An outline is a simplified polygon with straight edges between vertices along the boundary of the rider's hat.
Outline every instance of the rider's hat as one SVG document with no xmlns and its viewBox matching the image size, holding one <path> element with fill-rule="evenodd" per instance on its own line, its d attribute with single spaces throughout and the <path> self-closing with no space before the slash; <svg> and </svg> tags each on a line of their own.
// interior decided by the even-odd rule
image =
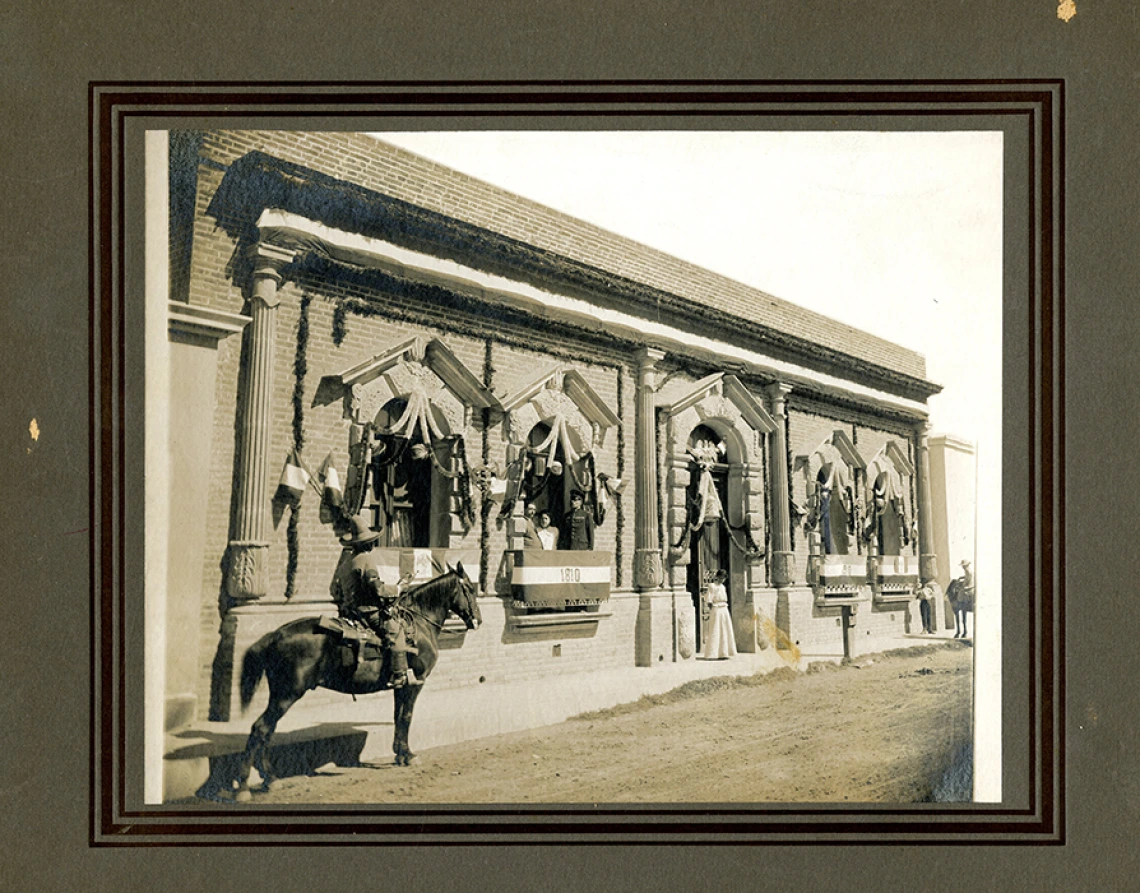
<svg viewBox="0 0 1140 893">
<path fill-rule="evenodd" d="M 345 546 L 362 545 L 372 543 L 378 540 L 380 536 L 379 532 L 372 530 L 361 517 L 358 516 L 351 519 L 351 531 L 342 535 L 340 539 Z"/>
<path fill-rule="evenodd" d="M 969 567 L 971 562 L 967 560 L 963 560 L 961 563 L 962 568 L 963 567 Z"/>
</svg>

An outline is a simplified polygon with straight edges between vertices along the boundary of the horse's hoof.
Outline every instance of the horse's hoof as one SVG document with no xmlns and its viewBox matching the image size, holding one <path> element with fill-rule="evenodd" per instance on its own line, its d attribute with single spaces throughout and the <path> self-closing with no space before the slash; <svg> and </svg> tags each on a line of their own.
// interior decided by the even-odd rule
<svg viewBox="0 0 1140 893">
<path fill-rule="evenodd" d="M 234 802 L 244 803 L 252 801 L 252 793 L 247 789 L 238 790 L 234 795 Z"/>
</svg>

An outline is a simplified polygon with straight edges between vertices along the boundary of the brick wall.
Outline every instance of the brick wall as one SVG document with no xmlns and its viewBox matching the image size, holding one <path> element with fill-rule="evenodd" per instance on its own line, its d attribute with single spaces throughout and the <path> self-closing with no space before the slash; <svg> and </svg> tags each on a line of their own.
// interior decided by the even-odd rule
<svg viewBox="0 0 1140 893">
<path fill-rule="evenodd" d="M 510 316 L 467 316 L 423 298 L 423 293 L 380 285 L 363 277 L 329 277 L 303 272 L 281 285 L 275 348 L 269 474 L 271 491 L 294 439 L 298 411 L 304 458 L 312 471 L 330 451 L 342 474 L 347 461 L 348 427 L 340 402 L 315 408 L 312 403 L 319 381 L 416 335 L 441 338 L 475 377 L 484 380 L 503 399 L 561 361 L 572 365 L 622 420 L 596 451 L 597 470 L 631 480 L 635 473 L 636 376 L 627 352 L 599 336 L 536 326 Z M 190 301 L 228 312 L 242 312 L 245 299 L 233 280 L 236 243 L 205 213 L 229 163 L 255 148 L 503 233 L 694 299 L 755 314 L 759 294 L 732 283 L 361 135 L 258 132 L 205 133 L 198 170 L 192 250 L 188 291 Z M 548 634 L 514 633 L 503 616 L 442 660 L 437 684 L 469 684 L 474 677 L 507 671 L 560 672 L 587 666 L 632 666 L 637 599 L 613 599 L 614 617 L 603 619 L 592 636 L 566 634 L 557 659 Z M 202 657 L 199 695 L 209 697 L 221 620 L 219 608 L 234 486 L 242 338 L 224 340 L 219 347 L 201 612 Z M 294 603 L 325 600 L 340 548 L 328 527 L 319 523 L 315 493 L 308 493 L 297 511 Z M 842 334 L 845 349 L 909 374 L 922 376 L 922 358 L 777 301 L 765 301 L 764 321 L 825 342 Z M 861 451 L 893 434 L 868 424 L 872 419 L 806 405 L 791 411 L 790 448 L 793 455 L 811 451 L 838 426 L 857 437 Z M 599 546 L 620 556 L 612 582 L 617 590 L 631 586 L 634 548 L 633 487 L 613 506 L 598 533 Z M 487 587 L 490 591 L 508 541 L 494 510 L 484 532 L 478 505 L 476 526 L 451 546 L 487 550 Z M 270 531 L 267 602 L 283 601 L 287 585 L 289 512 L 284 513 Z M 505 461 L 506 443 L 500 427 L 484 432 L 477 413 L 469 430 L 468 458 L 475 465 L 485 456 L 492 465 Z M 337 306 L 354 307 L 358 301 L 372 312 L 346 312 L 341 344 L 333 338 Z M 801 533 L 795 540 L 799 580 L 806 566 L 806 544 Z M 298 346 L 303 312 L 308 332 L 298 378 Z M 498 599 L 489 599 L 484 615 L 505 611 Z M 802 475 L 794 475 L 794 493 L 802 501 Z"/>
<path fill-rule="evenodd" d="M 216 164 L 226 165 L 250 151 L 257 150 L 519 240 L 638 282 L 782 331 L 917 378 L 925 377 L 925 360 L 921 355 L 875 336 L 573 218 L 363 134 L 268 131 L 217 131 L 204 134 L 202 153 Z"/>
</svg>

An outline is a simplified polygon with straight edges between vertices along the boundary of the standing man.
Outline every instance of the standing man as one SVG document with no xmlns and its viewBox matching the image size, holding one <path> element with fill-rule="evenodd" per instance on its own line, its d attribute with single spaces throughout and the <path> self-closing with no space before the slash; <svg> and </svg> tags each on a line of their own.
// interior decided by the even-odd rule
<svg viewBox="0 0 1140 893">
<path fill-rule="evenodd" d="M 543 545 L 538 534 L 538 530 L 535 523 L 536 513 L 536 507 L 532 504 L 527 504 L 524 509 L 525 525 L 523 537 L 523 548 L 527 550 L 534 549 L 542 549 Z"/>
<path fill-rule="evenodd" d="M 932 603 L 934 595 L 933 589 L 928 581 L 918 591 L 917 596 L 919 600 L 920 615 L 922 626 L 922 632 L 926 634 L 930 634 L 934 632 L 932 621 Z"/>
<path fill-rule="evenodd" d="M 391 655 L 391 688 L 398 688 L 410 684 L 421 684 L 407 666 L 407 646 L 405 633 L 395 608 L 400 592 L 399 587 L 388 587 L 381 582 L 375 562 L 369 554 L 381 535 L 372 529 L 358 516 L 351 519 L 350 530 L 339 538 L 349 554 L 343 554 L 335 572 L 331 592 L 341 617 L 366 625 L 378 635 Z"/>
<path fill-rule="evenodd" d="M 581 491 L 575 490 L 570 493 L 571 507 L 563 522 L 563 533 L 562 540 L 566 549 L 586 551 L 594 549 L 594 524 L 592 513 L 584 507 L 584 495 Z"/>
</svg>

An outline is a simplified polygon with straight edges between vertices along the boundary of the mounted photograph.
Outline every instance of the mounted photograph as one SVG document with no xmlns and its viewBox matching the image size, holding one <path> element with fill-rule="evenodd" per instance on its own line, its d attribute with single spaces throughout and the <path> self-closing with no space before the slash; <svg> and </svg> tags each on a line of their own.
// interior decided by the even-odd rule
<svg viewBox="0 0 1140 893">
<path fill-rule="evenodd" d="M 178 811 L 447 805 L 978 804 L 1002 802 L 1003 132 L 988 130 L 410 130 L 172 129 L 146 131 L 146 457 L 144 803 Z"/>
</svg>

